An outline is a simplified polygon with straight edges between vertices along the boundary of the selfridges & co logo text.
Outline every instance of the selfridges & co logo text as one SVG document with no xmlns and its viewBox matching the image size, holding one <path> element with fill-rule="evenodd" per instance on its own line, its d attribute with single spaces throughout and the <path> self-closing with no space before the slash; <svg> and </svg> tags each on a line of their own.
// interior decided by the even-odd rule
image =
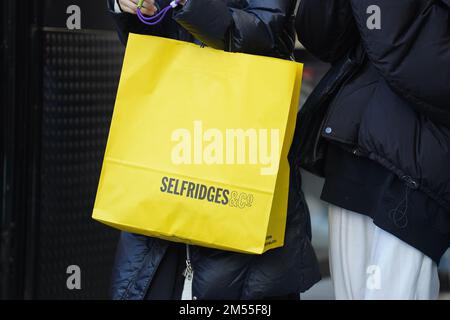
<svg viewBox="0 0 450 320">
<path fill-rule="evenodd" d="M 160 190 L 161 192 L 171 194 L 177 196 L 189 198 L 197 200 L 201 200 L 220 205 L 243 209 L 253 206 L 254 198 L 253 194 L 249 193 L 235 191 L 225 188 L 209 185 L 207 185 L 186 180 L 164 176 L 161 180 Z"/>
</svg>

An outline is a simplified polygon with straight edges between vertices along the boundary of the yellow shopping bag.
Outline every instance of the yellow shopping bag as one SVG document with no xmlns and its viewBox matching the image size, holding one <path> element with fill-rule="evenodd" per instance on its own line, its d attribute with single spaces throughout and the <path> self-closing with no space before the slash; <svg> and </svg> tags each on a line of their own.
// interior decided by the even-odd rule
<svg viewBox="0 0 450 320">
<path fill-rule="evenodd" d="M 261 254 L 269 249 L 282 246 L 284 241 L 289 183 L 289 167 L 287 156 L 293 135 L 301 82 L 302 65 L 291 61 L 238 53 L 230 53 L 170 39 L 130 34 L 127 47 L 111 126 L 92 218 L 118 229 L 174 241 L 233 251 Z"/>
</svg>

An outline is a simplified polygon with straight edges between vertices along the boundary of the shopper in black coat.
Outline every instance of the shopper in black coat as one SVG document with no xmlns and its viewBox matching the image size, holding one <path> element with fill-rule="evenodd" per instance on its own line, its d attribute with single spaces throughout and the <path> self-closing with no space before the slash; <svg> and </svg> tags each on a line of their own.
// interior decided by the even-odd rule
<svg viewBox="0 0 450 320">
<path fill-rule="evenodd" d="M 331 264 L 337 298 L 435 298 L 439 288 L 436 265 L 450 244 L 450 0 L 301 0 L 297 17 L 296 26 L 299 39 L 308 50 L 322 60 L 334 65 L 305 106 L 299 116 L 295 146 L 290 156 L 295 156 L 295 163 L 326 177 L 321 199 L 330 203 L 330 228 Z M 372 290 L 366 286 L 367 274 L 372 265 L 379 272 L 380 288 Z M 306 133 L 311 135 L 310 143 L 301 143 Z"/>
<path fill-rule="evenodd" d="M 111 0 L 107 3 L 117 26 L 121 40 L 126 43 L 129 32 L 153 35 L 187 41 L 223 50 L 270 56 L 287 59 L 291 58 L 294 47 L 294 16 L 295 0 L 262 0 L 258 1 L 236 0 L 189 0 L 170 14 L 158 25 L 150 27 L 141 23 L 134 14 L 137 1 L 121 1 L 117 3 Z M 309 214 L 300 185 L 300 176 L 292 171 L 289 198 L 287 227 L 284 247 L 272 250 L 260 256 L 234 253 L 211 249 L 190 246 L 190 257 L 194 271 L 192 294 L 197 299 L 233 299 L 298 298 L 300 293 L 308 289 L 320 279 L 318 264 L 311 243 L 311 231 Z M 184 279 L 182 275 L 185 266 L 186 250 L 184 245 L 123 232 L 118 247 L 113 278 L 113 299 L 180 299 Z M 169 4 L 169 1 L 161 0 L 151 1 L 147 0 L 144 4 L 146 13 L 150 15 Z M 120 12 L 119 3 L 123 5 L 122 10 L 129 12 Z"/>
</svg>

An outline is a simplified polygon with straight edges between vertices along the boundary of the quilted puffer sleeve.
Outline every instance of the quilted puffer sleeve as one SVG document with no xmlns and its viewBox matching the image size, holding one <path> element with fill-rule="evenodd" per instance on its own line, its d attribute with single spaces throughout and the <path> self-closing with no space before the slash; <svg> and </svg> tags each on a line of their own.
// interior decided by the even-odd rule
<svg viewBox="0 0 450 320">
<path fill-rule="evenodd" d="M 230 2 L 222 0 L 188 0 L 186 4 L 174 13 L 174 19 L 195 37 L 210 47 L 240 52 L 272 56 L 287 57 L 291 55 L 295 43 L 293 25 L 296 0 L 246 0 Z"/>
<path fill-rule="evenodd" d="M 450 5 L 450 0 L 351 0 L 354 15 L 365 48 L 369 58 L 374 65 L 393 89 L 403 97 L 410 101 L 417 111 L 425 113 L 434 120 L 450 126 Z M 377 30 L 368 29 L 366 25 L 367 17 L 366 9 L 370 5 L 376 5 L 380 8 L 381 16 L 381 29 Z"/>
<path fill-rule="evenodd" d="M 306 49 L 321 60 L 333 63 L 341 59 L 351 49 L 359 42 L 359 34 L 352 13 L 352 9 L 349 0 L 301 0 L 297 14 L 296 25 L 297 36 Z"/>
</svg>

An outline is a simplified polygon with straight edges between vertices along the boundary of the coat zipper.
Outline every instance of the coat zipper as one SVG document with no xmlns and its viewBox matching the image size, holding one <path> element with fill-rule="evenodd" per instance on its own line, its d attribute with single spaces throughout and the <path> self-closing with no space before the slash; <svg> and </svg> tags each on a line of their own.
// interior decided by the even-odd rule
<svg viewBox="0 0 450 320">
<path fill-rule="evenodd" d="M 333 104 L 341 95 L 342 89 L 353 75 L 352 74 L 349 78 L 344 81 L 335 97 L 330 101 L 330 105 L 329 109 L 328 109 L 325 117 L 324 117 L 320 126 L 319 134 L 316 136 L 315 143 L 313 151 L 313 160 L 315 161 L 319 160 L 318 157 L 318 147 L 322 138 L 324 138 L 322 134 L 323 134 L 324 129 L 328 122 L 330 118 L 332 113 L 334 112 L 333 108 Z"/>
<path fill-rule="evenodd" d="M 183 274 L 186 279 L 190 281 L 193 279 L 193 273 L 194 273 L 191 262 L 190 255 L 190 247 L 187 243 L 186 246 L 186 266 L 185 270 Z"/>
<path fill-rule="evenodd" d="M 336 95 L 330 102 L 330 106 L 328 111 L 321 124 L 319 133 L 316 138 L 314 147 L 313 152 L 313 157 L 314 161 L 318 161 L 318 154 L 317 156 L 319 142 L 322 137 L 323 131 L 336 107 L 332 108 L 334 103 L 339 99 L 342 93 L 342 90 L 345 86 L 361 69 L 364 63 L 364 57 L 361 61 L 357 62 L 356 58 L 352 63 L 354 64 L 353 68 L 354 68 L 341 85 Z"/>
</svg>

